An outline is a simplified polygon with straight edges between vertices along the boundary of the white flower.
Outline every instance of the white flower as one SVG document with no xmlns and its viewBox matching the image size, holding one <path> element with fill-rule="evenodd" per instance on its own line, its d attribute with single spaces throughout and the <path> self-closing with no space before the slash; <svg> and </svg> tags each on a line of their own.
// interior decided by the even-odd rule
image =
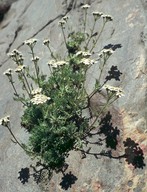
<svg viewBox="0 0 147 192">
<path fill-rule="evenodd" d="M 79 63 L 86 65 L 91 65 L 95 63 L 95 60 L 93 60 L 88 58 L 84 58 L 80 60 L 82 61 Z"/>
<path fill-rule="evenodd" d="M 115 52 L 111 49 L 104 49 L 98 54 L 99 58 L 105 57 L 109 57 Z"/>
<path fill-rule="evenodd" d="M 68 64 L 66 61 L 64 61 L 60 60 L 62 61 L 58 61 L 55 63 L 59 66 L 65 65 Z"/>
<path fill-rule="evenodd" d="M 37 56 L 36 56 L 30 60 L 34 61 L 32 62 L 36 62 L 39 61 L 40 58 Z"/>
<path fill-rule="evenodd" d="M 52 65 L 55 64 L 56 61 L 54 60 L 50 60 L 48 63 L 48 65 Z"/>
<path fill-rule="evenodd" d="M 50 65 L 54 68 L 56 68 L 60 66 L 62 66 L 68 64 L 66 61 L 60 61 L 50 60 L 48 63 L 48 65 Z"/>
<path fill-rule="evenodd" d="M 15 57 L 15 55 L 12 51 L 11 53 L 6 54 L 11 58 Z"/>
<path fill-rule="evenodd" d="M 92 12 L 93 15 L 96 21 L 98 19 L 104 14 L 102 12 Z"/>
<path fill-rule="evenodd" d="M 21 55 L 22 56 L 21 52 L 16 49 L 15 49 L 11 52 L 14 53 L 16 55 Z"/>
<path fill-rule="evenodd" d="M 63 20 L 61 20 L 57 23 L 61 26 L 64 26 L 66 23 L 66 21 L 62 19 Z"/>
<path fill-rule="evenodd" d="M 9 68 L 9 69 L 6 70 L 3 74 L 7 76 L 11 76 L 12 74 L 12 72 L 13 70 Z"/>
<path fill-rule="evenodd" d="M 80 7 L 83 9 L 87 9 L 90 8 L 90 5 L 86 4 Z"/>
<path fill-rule="evenodd" d="M 100 12 L 95 11 L 97 12 L 92 12 L 93 16 L 102 16 L 103 14 L 104 13 Z"/>
<path fill-rule="evenodd" d="M 19 73 L 23 71 L 26 67 L 25 65 L 18 65 L 18 66 L 14 71 L 17 73 Z"/>
<path fill-rule="evenodd" d="M 42 94 L 37 94 L 35 95 L 34 96 L 30 101 L 34 104 L 36 104 L 36 105 L 45 103 L 52 98 L 46 96 Z"/>
<path fill-rule="evenodd" d="M 37 39 L 27 39 L 29 40 L 25 40 L 24 43 L 25 44 L 29 46 L 34 47 L 37 42 Z"/>
<path fill-rule="evenodd" d="M 38 88 L 34 90 L 33 89 L 31 93 L 33 96 L 37 94 L 40 94 L 42 90 L 42 88 Z"/>
<path fill-rule="evenodd" d="M 7 54 L 10 58 L 13 58 L 17 56 L 18 58 L 18 56 L 22 58 L 22 53 L 16 49 L 15 48 L 12 52 Z"/>
<path fill-rule="evenodd" d="M 67 20 L 70 18 L 68 16 L 64 16 L 62 19 L 67 22 Z"/>
<path fill-rule="evenodd" d="M 116 93 L 114 94 L 118 97 L 120 97 L 124 96 L 124 90 L 123 92 L 122 88 L 118 87 L 116 87 L 109 85 L 106 84 L 102 87 L 105 89 L 109 92 Z"/>
<path fill-rule="evenodd" d="M 90 57 L 91 55 L 91 53 L 90 52 L 78 51 L 76 54 L 76 56 L 80 56 L 78 55 L 85 57 Z"/>
<path fill-rule="evenodd" d="M 6 116 L 6 117 L 0 119 L 0 125 L 7 126 L 8 126 L 8 125 L 10 121 L 10 116 Z"/>
<path fill-rule="evenodd" d="M 50 42 L 50 40 L 49 39 L 45 39 L 43 42 L 44 45 L 48 46 Z"/>
<path fill-rule="evenodd" d="M 17 58 L 17 60 L 19 63 L 23 63 L 24 59 L 21 55 L 18 60 Z"/>
<path fill-rule="evenodd" d="M 111 15 L 102 15 L 102 19 L 103 18 L 105 22 L 112 21 L 113 19 Z"/>
</svg>

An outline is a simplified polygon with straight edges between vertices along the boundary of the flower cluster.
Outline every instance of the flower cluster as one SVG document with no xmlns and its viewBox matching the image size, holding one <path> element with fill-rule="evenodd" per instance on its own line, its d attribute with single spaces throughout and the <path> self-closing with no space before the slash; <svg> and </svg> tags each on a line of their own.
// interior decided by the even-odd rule
<svg viewBox="0 0 147 192">
<path fill-rule="evenodd" d="M 21 52 L 15 49 L 10 53 L 8 53 L 8 55 L 11 59 L 12 57 L 12 59 L 15 63 L 19 65 L 20 64 L 22 64 L 24 59 L 23 60 L 23 56 Z"/>
<path fill-rule="evenodd" d="M 124 96 L 124 90 L 123 92 L 122 88 L 118 87 L 116 87 L 109 85 L 106 84 L 102 87 L 109 92 L 114 93 L 117 97 L 121 97 Z"/>
<path fill-rule="evenodd" d="M 50 42 L 50 40 L 49 39 L 45 39 L 43 42 L 44 45 L 49 46 Z"/>
<path fill-rule="evenodd" d="M 64 61 L 60 61 L 50 60 L 48 63 L 48 65 L 52 67 L 53 68 L 55 68 L 68 64 L 67 62 L 63 60 Z"/>
<path fill-rule="evenodd" d="M 58 22 L 59 26 L 60 26 L 64 28 L 64 27 L 67 22 L 67 20 L 70 18 L 67 16 L 65 16 Z"/>
<path fill-rule="evenodd" d="M 63 27 L 66 23 L 66 21 L 62 19 L 58 22 L 59 24 L 59 26 Z"/>
<path fill-rule="evenodd" d="M 103 18 L 104 22 L 112 21 L 113 19 L 111 15 L 102 15 L 101 17 Z"/>
<path fill-rule="evenodd" d="M 36 63 L 37 62 L 38 62 L 40 58 L 37 56 L 36 56 L 30 60 L 32 60 L 32 61 Z"/>
<path fill-rule="evenodd" d="M 7 76 L 11 76 L 12 74 L 12 72 L 13 70 L 9 68 L 9 69 L 6 70 L 3 74 Z"/>
<path fill-rule="evenodd" d="M 52 98 L 46 96 L 42 94 L 35 94 L 33 98 L 29 101 L 31 101 L 31 103 L 36 104 L 36 105 L 45 103 Z"/>
<path fill-rule="evenodd" d="M 29 40 L 25 40 L 24 43 L 24 44 L 28 45 L 31 49 L 36 45 L 37 41 L 37 39 L 27 39 Z"/>
<path fill-rule="evenodd" d="M 80 7 L 85 10 L 86 10 L 90 8 L 90 5 L 88 4 L 86 4 Z"/>
<path fill-rule="evenodd" d="M 69 18 L 67 15 L 62 18 L 62 19 L 67 22 L 67 21 Z"/>
<path fill-rule="evenodd" d="M 6 117 L 0 119 L 0 125 L 7 126 L 8 126 L 8 125 L 10 121 L 10 116 L 6 116 Z"/>
<path fill-rule="evenodd" d="M 18 67 L 14 70 L 16 73 L 20 73 L 27 67 L 25 65 L 18 65 Z"/>
<path fill-rule="evenodd" d="M 88 57 L 89 58 L 92 54 L 89 52 L 82 51 L 78 51 L 76 54 L 76 56 L 82 56 L 87 58 Z"/>
<path fill-rule="evenodd" d="M 102 12 L 92 12 L 93 15 L 96 21 L 98 19 L 104 14 Z"/>
<path fill-rule="evenodd" d="M 95 62 L 95 60 L 87 58 L 82 58 L 84 59 L 81 59 L 80 63 L 86 65 L 93 65 Z"/>
<path fill-rule="evenodd" d="M 115 52 L 111 49 L 103 49 L 98 55 L 99 58 L 104 58 L 102 57 L 107 58 L 108 58 Z"/>
<path fill-rule="evenodd" d="M 41 93 L 42 92 L 42 88 L 38 88 L 34 90 L 32 90 L 31 95 L 33 95 L 33 96 Z"/>
</svg>

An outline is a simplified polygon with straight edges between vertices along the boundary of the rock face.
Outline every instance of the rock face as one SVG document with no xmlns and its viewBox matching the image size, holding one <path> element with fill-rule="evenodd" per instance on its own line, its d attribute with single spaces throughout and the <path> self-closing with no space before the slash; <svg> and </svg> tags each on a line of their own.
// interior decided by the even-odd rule
<svg viewBox="0 0 147 192">
<path fill-rule="evenodd" d="M 111 3 L 106 0 L 90 0 L 86 2 L 91 5 L 89 13 L 93 11 L 100 11 L 112 15 L 114 19 L 113 24 L 108 24 L 99 42 L 99 50 L 108 44 L 121 44 L 122 48 L 116 51 L 114 55 L 109 61 L 108 67 L 113 65 L 117 65 L 119 69 L 123 74 L 120 81 L 112 85 L 120 85 L 125 90 L 125 96 L 115 103 L 112 120 L 114 125 L 120 129 L 121 133 L 120 143 L 128 138 L 133 139 L 142 149 L 145 157 L 144 161 L 147 165 L 147 63 L 147 7 L 147 2 L 144 0 L 111 0 Z M 10 140 L 10 136 L 4 128 L 0 126 L 0 192 L 14 192 L 18 191 L 25 192 L 32 192 L 49 191 L 58 192 L 62 191 L 77 192 L 125 192 L 129 191 L 134 192 L 143 192 L 147 191 L 147 184 L 146 180 L 147 176 L 146 166 L 141 169 L 135 169 L 123 159 L 120 160 L 101 156 L 98 159 L 91 155 L 81 160 L 81 154 L 72 151 L 67 161 L 69 165 L 64 177 L 60 174 L 54 174 L 49 183 L 46 177 L 38 186 L 31 175 L 27 183 L 27 168 L 33 163 L 29 157 L 16 145 Z M 16 48 L 23 52 L 27 53 L 26 47 L 23 46 L 22 42 L 27 39 L 32 38 L 36 38 L 40 40 L 39 44 L 36 48 L 37 53 L 41 58 L 42 71 L 46 72 L 47 50 L 41 46 L 42 42 L 45 38 L 50 38 L 53 43 L 53 48 L 58 52 L 62 53 L 61 31 L 58 27 L 58 20 L 67 13 L 70 17 L 74 18 L 72 22 L 73 30 L 77 28 L 81 15 L 81 11 L 80 7 L 84 1 L 80 0 L 61 0 L 46 0 L 42 1 L 38 0 L 20 0 L 13 3 L 0 24 L 0 73 L 2 74 L 8 68 L 15 66 L 7 57 L 7 53 Z M 14 132 L 19 139 L 24 142 L 27 140 L 28 136 L 20 127 L 19 120 L 22 114 L 22 106 L 13 102 L 13 93 L 8 81 L 3 75 L 0 75 L 0 86 L 1 90 L 0 97 L 0 114 L 1 118 L 5 114 L 10 114 Z M 97 67 L 93 66 L 87 75 L 86 87 L 89 92 L 92 90 L 97 74 Z M 117 149 L 112 151 L 113 156 L 121 156 L 124 152 L 124 148 L 120 145 Z M 26 175 L 26 183 L 23 185 L 17 177 L 20 170 Z M 92 148 L 93 152 L 101 152 L 102 147 L 95 145 Z M 94 97 L 91 104 L 96 107 L 98 98 Z M 30 58 L 25 54 L 26 60 L 28 63 Z"/>
</svg>

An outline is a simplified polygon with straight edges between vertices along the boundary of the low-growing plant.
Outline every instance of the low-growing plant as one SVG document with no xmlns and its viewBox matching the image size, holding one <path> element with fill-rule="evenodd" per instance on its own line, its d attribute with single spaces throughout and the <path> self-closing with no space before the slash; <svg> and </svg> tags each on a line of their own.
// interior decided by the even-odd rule
<svg viewBox="0 0 147 192">
<path fill-rule="evenodd" d="M 106 65 L 108 60 L 117 48 L 121 48 L 121 44 L 105 46 L 99 53 L 95 53 L 98 41 L 107 23 L 113 20 L 111 16 L 98 12 L 92 12 L 93 26 L 88 32 L 88 17 L 87 19 L 89 5 L 84 5 L 82 8 L 84 16 L 83 23 L 83 27 L 80 32 L 70 31 L 68 36 L 65 32 L 65 28 L 68 21 L 68 16 L 63 17 L 59 23 L 67 52 L 66 58 L 59 59 L 52 50 L 50 44 L 50 40 L 44 40 L 43 44 L 49 49 L 51 60 L 48 61 L 49 75 L 42 74 L 40 67 L 38 64 L 39 58 L 35 55 L 34 48 L 37 42 L 37 39 L 29 39 L 24 42 L 28 47 L 32 57 L 32 62 L 34 66 L 34 72 L 31 72 L 29 66 L 25 66 L 23 56 L 18 50 L 14 50 L 9 55 L 18 67 L 14 70 L 10 69 L 3 73 L 8 77 L 14 91 L 14 100 L 21 102 L 23 105 L 24 111 L 21 120 L 21 124 L 29 133 L 29 142 L 26 144 L 21 144 L 13 134 L 10 125 L 9 117 L 3 118 L 1 120 L 1 124 L 7 127 L 16 142 L 30 155 L 36 157 L 51 170 L 59 171 L 63 168 L 70 151 L 73 150 L 83 150 L 84 141 L 94 129 L 102 124 L 102 114 L 106 114 L 107 110 L 112 103 L 125 94 L 120 87 L 114 87 L 107 84 L 111 79 L 120 80 L 121 73 L 116 66 L 112 66 L 105 79 L 102 78 L 103 71 L 106 71 Z M 97 77 L 94 90 L 88 95 L 85 84 L 87 71 L 94 65 L 99 65 L 99 76 Z M 98 93 L 100 94 L 104 92 L 105 94 L 105 103 L 94 113 L 91 108 L 90 103 L 93 96 Z M 22 85 L 23 93 L 22 95 L 14 84 L 13 71 L 17 73 L 18 79 Z M 102 23 L 99 31 L 95 28 L 98 22 Z M 86 108 L 88 112 L 86 116 L 83 112 Z"/>
</svg>

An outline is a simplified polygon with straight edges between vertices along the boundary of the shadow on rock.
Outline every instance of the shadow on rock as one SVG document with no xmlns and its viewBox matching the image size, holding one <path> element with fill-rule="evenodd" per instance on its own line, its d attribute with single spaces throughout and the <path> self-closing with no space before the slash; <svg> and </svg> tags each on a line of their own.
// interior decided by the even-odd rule
<svg viewBox="0 0 147 192">
<path fill-rule="evenodd" d="M 124 143 L 125 150 L 125 154 L 126 162 L 127 160 L 128 164 L 132 164 L 134 167 L 135 168 L 141 168 L 142 168 L 142 170 L 145 165 L 144 160 L 144 156 L 142 155 L 144 155 L 142 150 L 139 146 L 139 144 L 134 142 L 131 138 L 127 138 L 126 141 L 122 142 Z"/>
<path fill-rule="evenodd" d="M 63 188 L 61 189 L 68 190 L 68 188 L 71 188 L 72 184 L 74 184 L 77 179 L 77 177 L 71 173 L 71 171 L 68 173 L 64 174 L 63 178 L 62 176 L 62 180 L 60 184 L 60 186 Z"/>
<path fill-rule="evenodd" d="M 120 76 L 123 74 L 118 70 L 117 66 L 111 66 L 110 71 L 109 69 L 108 74 L 105 79 L 106 79 L 105 83 L 108 81 L 112 80 L 110 79 L 115 79 L 116 81 L 120 81 Z"/>
<path fill-rule="evenodd" d="M 105 135 L 106 147 L 111 147 L 109 148 L 117 150 L 116 149 L 116 147 L 118 143 L 117 138 L 118 137 L 120 132 L 118 128 L 117 127 L 113 127 L 111 122 L 112 116 L 110 113 L 111 112 L 108 112 L 105 117 L 101 120 L 100 125 L 100 130 L 99 134 L 103 134 Z"/>
<path fill-rule="evenodd" d="M 34 180 L 37 184 L 41 182 L 43 179 L 44 174 L 47 175 L 49 180 L 50 180 L 52 176 L 52 172 L 49 168 L 49 167 L 44 164 L 42 164 L 39 160 L 34 167 L 33 165 L 29 166 L 33 169 L 33 174 L 32 175 L 34 179 Z"/>
<path fill-rule="evenodd" d="M 22 168 L 19 172 L 19 177 L 18 178 L 21 182 L 22 184 L 26 184 L 24 183 L 28 182 L 28 180 L 30 177 L 30 172 L 28 167 L 24 168 Z"/>
<path fill-rule="evenodd" d="M 112 49 L 114 51 L 117 49 L 122 47 L 122 45 L 120 44 L 109 44 L 105 46 L 104 45 L 103 49 Z"/>
<path fill-rule="evenodd" d="M 118 137 L 120 133 L 119 129 L 117 127 L 113 127 L 111 120 L 112 120 L 112 116 L 109 111 L 101 120 L 100 122 L 100 126 L 99 131 L 98 131 L 95 133 L 89 133 L 89 137 L 90 139 L 93 135 L 97 136 L 97 140 L 94 142 L 89 141 L 86 137 L 85 142 L 85 143 L 88 148 L 87 150 L 80 150 L 82 154 L 82 158 L 86 158 L 87 155 L 92 155 L 96 158 L 98 159 L 99 157 L 103 156 L 115 159 L 120 159 L 125 158 L 128 164 L 132 164 L 134 168 L 141 168 L 143 169 L 145 165 L 144 160 L 144 155 L 142 150 L 139 146 L 139 144 L 134 141 L 130 138 L 127 138 L 126 141 L 123 142 L 124 148 L 123 152 L 122 150 L 122 155 L 117 156 L 113 156 L 112 154 L 112 150 L 116 150 L 117 148 L 118 141 Z M 110 148 L 107 150 L 108 149 L 103 149 L 101 152 L 97 153 L 91 152 L 92 147 L 88 147 L 89 143 L 91 145 L 95 145 L 102 146 L 105 142 L 106 144 L 106 148 Z M 100 138 L 100 135 L 104 135 L 104 138 Z"/>
</svg>

